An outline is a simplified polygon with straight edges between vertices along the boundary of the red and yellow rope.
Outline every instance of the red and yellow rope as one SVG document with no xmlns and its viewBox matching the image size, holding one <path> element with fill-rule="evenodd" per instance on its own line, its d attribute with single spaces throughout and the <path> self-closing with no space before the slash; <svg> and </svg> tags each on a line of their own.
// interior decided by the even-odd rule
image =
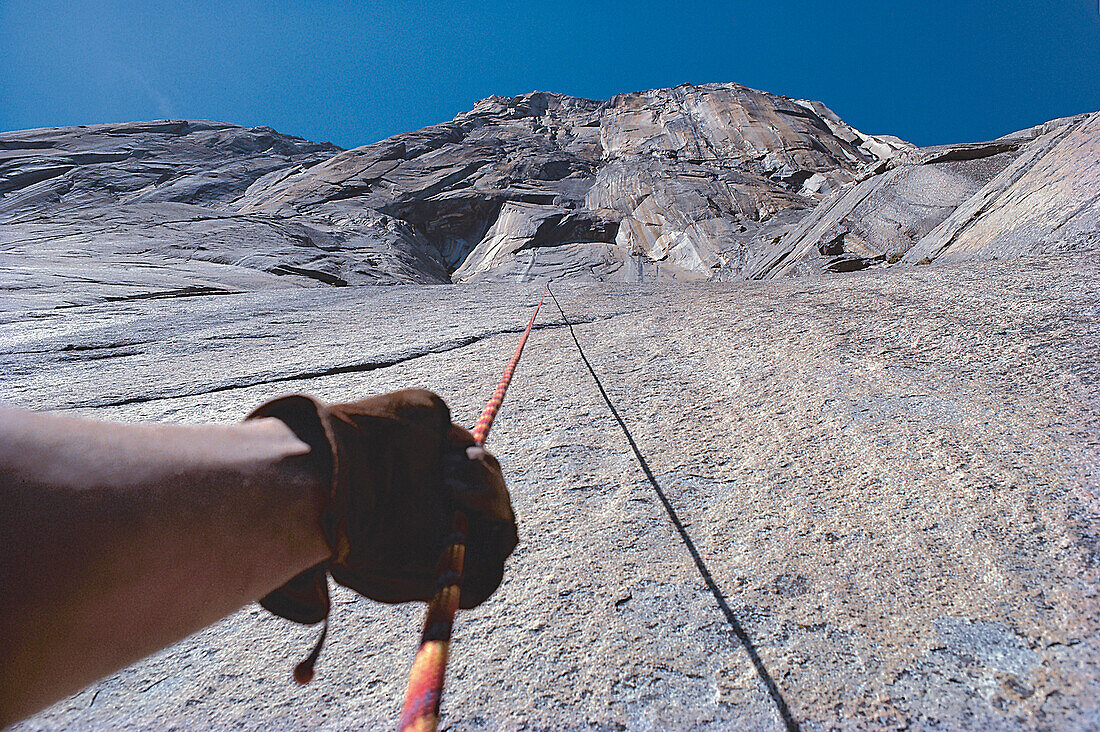
<svg viewBox="0 0 1100 732">
<path fill-rule="evenodd" d="M 437 567 L 435 595 L 430 603 L 424 624 L 419 648 L 413 663 L 398 729 L 402 732 L 434 732 L 437 727 L 453 622 L 459 603 L 465 554 L 466 517 L 461 512 L 455 516 L 454 534 Z M 483 411 L 472 433 L 477 445 L 483 445 L 502 403 L 546 294 L 545 290 L 492 397 Z"/>
</svg>

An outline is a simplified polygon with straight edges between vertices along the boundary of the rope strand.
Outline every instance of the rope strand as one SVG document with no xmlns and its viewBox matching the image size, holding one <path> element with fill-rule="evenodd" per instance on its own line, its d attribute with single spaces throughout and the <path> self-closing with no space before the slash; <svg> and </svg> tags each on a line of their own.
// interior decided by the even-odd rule
<svg viewBox="0 0 1100 732">
<path fill-rule="evenodd" d="M 461 512 L 456 514 L 453 538 L 441 558 L 436 571 L 436 592 L 429 606 L 422 631 L 421 640 L 411 671 L 398 729 L 402 732 L 434 732 L 437 726 L 454 619 L 459 604 L 465 553 L 466 517 Z M 506 367 L 493 395 L 484 409 L 472 433 L 477 446 L 483 445 L 499 410 L 549 287 L 548 282 L 511 359 Z"/>
<path fill-rule="evenodd" d="M 797 732 L 801 729 L 793 717 L 781 692 L 765 666 L 749 636 L 737 619 L 674 508 L 659 484 L 623 419 L 615 407 L 595 370 L 586 355 L 577 337 L 572 325 L 554 294 L 547 284 L 547 289 L 570 333 L 582 360 L 593 379 L 603 399 L 622 431 L 645 475 L 655 491 L 672 523 L 691 556 L 699 573 L 725 616 L 732 631 L 747 653 L 759 677 L 769 693 L 788 732 Z"/>
</svg>

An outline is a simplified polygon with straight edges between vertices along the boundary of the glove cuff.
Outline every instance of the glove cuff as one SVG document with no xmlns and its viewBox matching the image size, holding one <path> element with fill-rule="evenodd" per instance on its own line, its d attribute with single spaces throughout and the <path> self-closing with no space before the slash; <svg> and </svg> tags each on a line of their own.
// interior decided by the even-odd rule
<svg viewBox="0 0 1100 732">
<path fill-rule="evenodd" d="M 326 405 L 314 398 L 302 395 L 291 395 L 264 403 L 247 416 L 246 420 L 273 417 L 283 421 L 300 439 L 311 447 L 310 457 L 314 460 L 319 474 L 329 476 L 323 497 L 322 528 L 326 543 L 334 556 L 337 543 L 334 536 L 335 522 L 332 513 L 336 487 L 336 442 L 328 422 Z M 327 572 L 330 559 L 306 570 L 259 600 L 261 606 L 278 616 L 299 623 L 310 625 L 326 620 L 331 606 L 327 583 Z"/>
</svg>

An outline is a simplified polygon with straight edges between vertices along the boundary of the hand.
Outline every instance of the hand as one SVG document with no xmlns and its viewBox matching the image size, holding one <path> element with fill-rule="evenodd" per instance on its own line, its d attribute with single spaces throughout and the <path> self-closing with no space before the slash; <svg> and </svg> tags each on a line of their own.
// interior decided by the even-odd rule
<svg viewBox="0 0 1100 732">
<path fill-rule="evenodd" d="M 490 454 L 476 446 L 468 431 L 450 422 L 449 410 L 439 397 L 425 390 L 406 390 L 346 404 L 326 405 L 304 396 L 285 397 L 263 405 L 249 417 L 279 417 L 317 452 L 318 468 L 331 474 L 331 490 L 323 500 L 323 531 L 333 554 L 327 562 L 301 574 L 260 601 L 272 612 L 299 622 L 315 623 L 326 617 L 329 605 L 325 574 L 328 570 L 336 581 L 378 601 L 395 602 L 431 599 L 436 564 L 450 537 L 456 511 L 465 512 L 468 526 L 465 568 L 460 605 L 472 608 L 488 598 L 501 582 L 504 562 L 517 544 L 515 521 L 499 464 Z"/>
</svg>

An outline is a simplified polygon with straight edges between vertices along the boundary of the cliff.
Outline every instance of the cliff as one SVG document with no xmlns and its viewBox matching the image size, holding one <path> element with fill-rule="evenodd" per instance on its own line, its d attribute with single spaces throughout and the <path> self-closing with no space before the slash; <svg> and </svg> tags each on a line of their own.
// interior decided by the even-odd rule
<svg viewBox="0 0 1100 732">
<path fill-rule="evenodd" d="M 453 120 L 347 151 L 274 133 L 211 122 L 153 122 L 0 133 L 0 259 L 14 279 L 13 296 L 80 302 L 101 297 L 157 296 L 190 286 L 216 294 L 285 285 L 432 283 L 565 277 L 606 281 L 759 279 L 813 272 L 841 272 L 881 265 L 1096 249 L 1100 238 L 1100 112 L 1057 120 L 994 141 L 918 148 L 891 136 L 866 136 L 820 104 L 760 92 L 735 84 L 708 84 L 625 94 L 600 102 L 541 92 L 511 98 L 490 97 Z"/>
</svg>

